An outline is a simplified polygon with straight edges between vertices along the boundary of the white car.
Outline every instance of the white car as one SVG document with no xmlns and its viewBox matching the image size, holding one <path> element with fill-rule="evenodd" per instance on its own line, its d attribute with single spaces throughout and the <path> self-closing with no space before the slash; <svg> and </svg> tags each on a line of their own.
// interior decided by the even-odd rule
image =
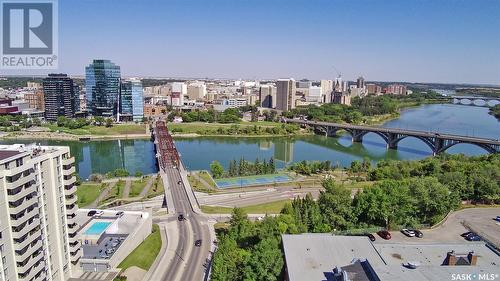
<svg viewBox="0 0 500 281">
<path fill-rule="evenodd" d="M 102 211 L 97 211 L 95 215 L 93 216 L 96 218 L 102 217 L 101 216 L 105 213 Z"/>
<path fill-rule="evenodd" d="M 415 237 L 415 231 L 413 230 L 404 228 L 404 229 L 401 230 L 401 232 L 405 235 L 409 237 Z"/>
</svg>

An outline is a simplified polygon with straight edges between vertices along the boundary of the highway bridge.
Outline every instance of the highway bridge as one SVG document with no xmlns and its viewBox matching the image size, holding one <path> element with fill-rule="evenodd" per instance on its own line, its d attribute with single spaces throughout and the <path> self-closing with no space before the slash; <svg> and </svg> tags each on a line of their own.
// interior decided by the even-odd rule
<svg viewBox="0 0 500 281">
<path fill-rule="evenodd" d="M 325 122 L 283 118 L 282 121 L 288 123 L 294 123 L 306 127 L 312 128 L 316 133 L 331 137 L 336 136 L 338 131 L 343 130 L 350 134 L 353 142 L 362 142 L 364 136 L 368 133 L 374 133 L 380 136 L 386 142 L 389 149 L 397 149 L 398 143 L 403 139 L 410 137 L 414 137 L 421 140 L 430 147 L 434 155 L 438 154 L 457 144 L 464 143 L 472 144 L 481 147 L 489 153 L 500 153 L 500 140 L 447 134 L 420 131 L 378 127 L 374 126 L 365 126 Z"/>
<path fill-rule="evenodd" d="M 178 239 L 172 239 L 172 237 L 167 237 L 167 243 L 172 243 L 177 244 L 168 246 L 175 252 L 166 251 L 163 255 L 171 257 L 166 258 L 160 257 L 160 260 L 169 260 L 168 264 L 159 264 L 151 271 L 155 274 L 149 277 L 152 280 L 164 280 L 168 281 L 185 280 L 206 280 L 206 260 L 209 256 L 212 242 L 206 218 L 204 217 L 199 208 L 191 188 L 187 179 L 187 175 L 174 142 L 170 134 L 164 121 L 158 121 L 154 124 L 153 135 L 159 169 L 159 173 L 163 181 L 165 189 L 165 198 L 169 197 L 165 202 L 169 202 L 167 207 L 169 211 L 174 210 L 175 217 L 169 217 L 170 221 L 175 220 L 175 223 L 171 224 L 175 229 L 170 229 Z M 177 216 L 182 214 L 186 220 L 177 220 Z M 201 245 L 195 245 L 196 240 L 202 240 Z"/>
</svg>

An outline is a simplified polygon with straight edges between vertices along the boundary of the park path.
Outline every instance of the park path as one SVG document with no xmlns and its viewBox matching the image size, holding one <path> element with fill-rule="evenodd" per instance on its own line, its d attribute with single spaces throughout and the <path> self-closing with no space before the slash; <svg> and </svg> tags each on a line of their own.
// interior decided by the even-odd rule
<svg viewBox="0 0 500 281">
<path fill-rule="evenodd" d="M 197 174 L 199 173 L 192 173 L 191 175 L 193 176 L 203 184 L 205 188 L 209 189 L 213 189 L 214 188 L 201 177 Z"/>
<path fill-rule="evenodd" d="M 93 208 L 97 207 L 99 203 L 105 199 L 108 195 L 109 193 L 116 184 L 118 182 L 110 182 L 108 185 L 99 195 L 91 204 L 86 207 L 89 208 Z"/>
<path fill-rule="evenodd" d="M 129 196 L 130 191 L 132 183 L 131 180 L 126 180 L 123 192 L 123 197 L 121 198 L 128 198 Z"/>
<path fill-rule="evenodd" d="M 151 176 L 145 186 L 141 192 L 139 196 L 141 198 L 145 197 L 148 193 L 156 177 L 155 176 Z"/>
</svg>

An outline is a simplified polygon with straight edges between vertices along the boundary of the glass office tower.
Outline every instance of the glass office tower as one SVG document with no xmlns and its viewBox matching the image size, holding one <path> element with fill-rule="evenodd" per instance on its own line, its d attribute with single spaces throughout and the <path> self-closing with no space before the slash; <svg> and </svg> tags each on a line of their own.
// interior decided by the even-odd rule
<svg viewBox="0 0 500 281">
<path fill-rule="evenodd" d="M 141 121 L 144 115 L 143 106 L 144 103 L 142 81 L 135 79 L 131 79 L 122 82 L 121 86 L 120 101 L 120 121 Z"/>
<path fill-rule="evenodd" d="M 118 103 L 120 88 L 120 67 L 108 60 L 93 60 L 93 63 L 86 67 L 86 92 L 87 108 L 92 115 L 95 116 L 111 117 L 116 116 L 118 109 Z"/>
</svg>

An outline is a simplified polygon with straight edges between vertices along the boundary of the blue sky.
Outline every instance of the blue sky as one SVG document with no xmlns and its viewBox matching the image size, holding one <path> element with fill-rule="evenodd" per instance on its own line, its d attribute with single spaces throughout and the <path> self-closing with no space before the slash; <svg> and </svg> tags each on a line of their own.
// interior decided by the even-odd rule
<svg viewBox="0 0 500 281">
<path fill-rule="evenodd" d="M 107 58 L 121 66 L 123 75 L 134 76 L 217 77 L 257 79 L 287 77 L 317 79 L 334 78 L 337 73 L 334 67 L 347 79 L 354 79 L 361 74 L 368 80 L 500 84 L 500 1 L 489 0 L 409 1 L 365 1 L 343 0 L 338 1 L 312 0 L 307 1 L 283 0 L 248 1 L 244 0 L 134 0 L 59 0 L 59 71 L 82 76 L 85 66 L 94 58 Z"/>
</svg>

